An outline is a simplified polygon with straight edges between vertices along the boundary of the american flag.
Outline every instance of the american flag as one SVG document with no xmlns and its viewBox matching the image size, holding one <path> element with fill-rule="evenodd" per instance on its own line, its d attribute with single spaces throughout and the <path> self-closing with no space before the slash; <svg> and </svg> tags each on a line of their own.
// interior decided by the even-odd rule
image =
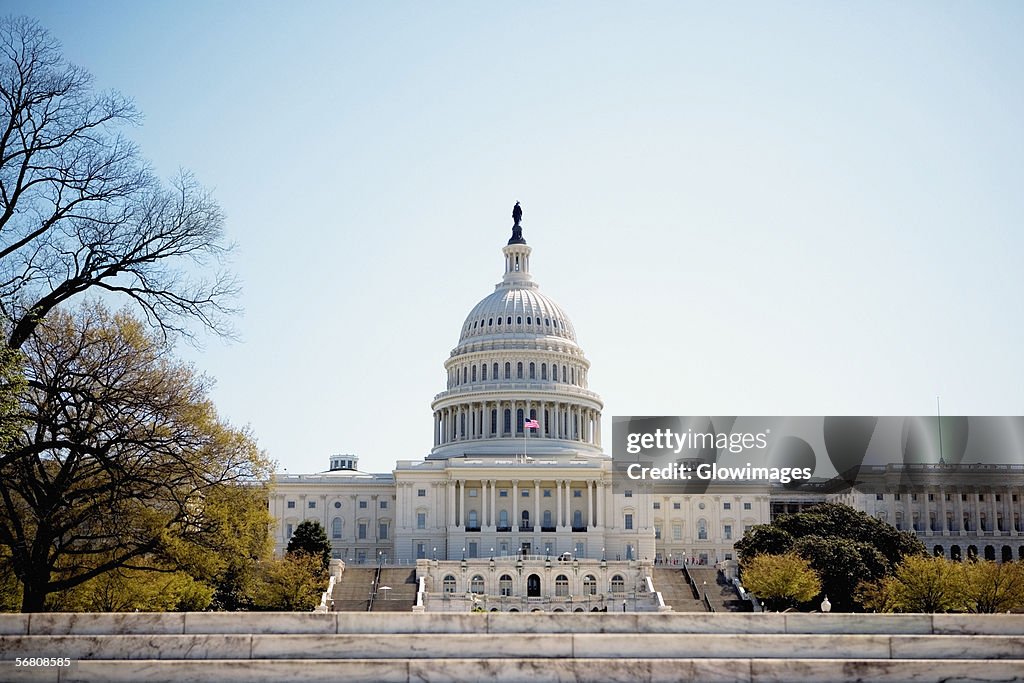
<svg viewBox="0 0 1024 683">
<path fill-rule="evenodd" d="M 539 429 L 540 427 L 539 422 L 535 419 L 531 419 L 524 422 L 524 428 L 529 429 Z"/>
</svg>

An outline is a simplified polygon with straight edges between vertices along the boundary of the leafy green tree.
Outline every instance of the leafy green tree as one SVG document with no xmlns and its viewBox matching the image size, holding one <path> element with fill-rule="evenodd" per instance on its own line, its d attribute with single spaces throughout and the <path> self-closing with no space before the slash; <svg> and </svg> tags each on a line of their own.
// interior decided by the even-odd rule
<svg viewBox="0 0 1024 683">
<path fill-rule="evenodd" d="M 1024 564 L 1017 562 L 998 563 L 989 561 L 980 561 L 963 565 L 966 576 L 967 592 L 973 603 L 971 611 L 981 613 L 1024 612 Z"/>
<path fill-rule="evenodd" d="M 306 554 L 320 559 L 324 569 L 328 568 L 331 555 L 331 546 L 325 530 L 318 520 L 303 520 L 295 529 L 293 535 L 289 541 L 287 547 L 287 554 Z"/>
<path fill-rule="evenodd" d="M 223 568 L 222 552 L 238 547 L 226 507 L 237 487 L 249 487 L 269 476 L 269 463 L 248 434 L 221 423 L 206 395 L 207 380 L 173 358 L 165 336 L 148 333 L 141 322 L 124 313 L 113 315 L 97 304 L 69 313 L 55 311 L 40 323 L 25 350 L 28 391 L 22 407 L 28 424 L 15 436 L 8 459 L 0 464 L 0 542 L 9 549 L 11 567 L 23 586 L 22 611 L 42 611 L 50 594 L 67 591 L 105 573 L 120 568 L 159 572 L 186 571 L 194 576 L 214 578 Z"/>
<path fill-rule="evenodd" d="M 328 577 L 318 556 L 303 552 L 285 554 L 284 558 L 275 558 L 263 563 L 261 573 L 254 592 L 254 608 L 259 610 L 282 611 L 311 611 L 319 602 L 320 598 L 328 583 Z"/>
<path fill-rule="evenodd" d="M 806 560 L 793 552 L 781 555 L 759 554 L 744 563 L 742 577 L 744 586 L 765 602 L 768 607 L 775 609 L 794 606 L 812 599 L 821 592 L 821 584 L 818 575 Z"/>
<path fill-rule="evenodd" d="M 825 503 L 800 513 L 781 515 L 770 524 L 754 526 L 735 546 L 742 564 L 748 562 L 759 554 L 781 554 L 795 552 L 808 561 L 818 573 L 835 611 L 848 611 L 858 608 L 857 587 L 864 581 L 876 581 L 890 574 L 906 556 L 926 554 L 925 546 L 912 534 L 898 531 L 884 522 L 843 504 Z"/>
<path fill-rule="evenodd" d="M 206 609 L 211 603 L 213 588 L 182 571 L 150 571 L 126 569 L 121 567 L 100 575 L 63 593 L 51 595 L 50 608 L 60 611 L 93 611 L 116 612 L 147 611 L 153 612 L 174 611 L 198 611 Z"/>
<path fill-rule="evenodd" d="M 964 612 L 969 610 L 972 604 L 964 565 L 944 558 L 909 554 L 900 564 L 894 573 L 873 584 L 862 587 L 859 592 L 867 607 L 886 612 Z"/>
</svg>

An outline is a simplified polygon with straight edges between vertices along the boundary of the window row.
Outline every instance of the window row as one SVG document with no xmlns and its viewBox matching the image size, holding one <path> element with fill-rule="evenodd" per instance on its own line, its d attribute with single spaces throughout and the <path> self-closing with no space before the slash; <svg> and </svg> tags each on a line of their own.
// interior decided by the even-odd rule
<svg viewBox="0 0 1024 683">
<path fill-rule="evenodd" d="M 498 363 L 498 362 L 467 365 L 449 370 L 449 388 L 469 383 L 508 380 L 533 380 L 550 381 L 581 386 L 585 386 L 585 372 L 583 368 L 567 364 L 524 362 L 519 361 L 514 365 L 510 362 Z"/>
<path fill-rule="evenodd" d="M 722 502 L 722 510 L 733 510 L 733 502 Z M 742 509 L 745 511 L 752 511 L 752 503 L 748 502 L 742 502 Z M 651 504 L 654 510 L 662 510 L 662 505 L 661 501 L 655 501 Z M 681 502 L 672 502 L 672 510 L 681 510 Z"/>
<path fill-rule="evenodd" d="M 564 320 L 557 318 L 535 316 L 531 314 L 525 316 L 518 314 L 516 315 L 492 316 L 467 323 L 464 329 L 465 333 L 487 333 L 499 331 L 513 325 L 535 328 L 536 331 L 558 331 L 564 334 L 568 334 L 568 325 Z"/>
<path fill-rule="evenodd" d="M 488 592 L 485 577 L 479 573 L 470 578 L 467 592 L 480 595 L 488 594 L 509 597 L 516 595 L 516 582 L 510 574 L 504 574 L 498 579 L 497 592 Z M 560 574 L 555 577 L 553 586 L 548 586 L 548 595 L 567 598 L 570 594 L 570 578 L 565 574 Z M 540 574 L 529 574 L 525 580 L 526 596 L 535 597 L 543 596 L 543 582 Z M 597 595 L 599 586 L 597 578 L 591 574 L 586 574 L 581 581 L 582 595 Z M 614 574 L 608 582 L 608 593 L 625 593 L 625 578 L 620 574 Z M 449 574 L 442 579 L 442 591 L 446 594 L 453 594 L 457 592 L 458 582 L 455 575 Z M 524 587 L 520 586 L 519 591 Z"/>
</svg>

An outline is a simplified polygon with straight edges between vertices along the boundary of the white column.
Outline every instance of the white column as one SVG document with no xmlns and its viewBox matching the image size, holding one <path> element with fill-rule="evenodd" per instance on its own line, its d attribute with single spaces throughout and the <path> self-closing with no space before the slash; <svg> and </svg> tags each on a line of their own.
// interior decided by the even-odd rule
<svg viewBox="0 0 1024 683">
<path fill-rule="evenodd" d="M 466 510 L 465 509 L 467 500 L 466 489 L 466 480 L 459 480 L 460 492 L 459 526 L 466 526 L 467 520 Z"/>
<path fill-rule="evenodd" d="M 497 495 L 496 488 L 496 480 L 490 480 L 490 527 L 497 527 L 496 510 L 496 499 Z"/>
<path fill-rule="evenodd" d="M 594 528 L 593 499 L 593 488 L 594 482 L 589 480 L 587 482 L 587 503 L 586 524 L 588 529 Z"/>
<path fill-rule="evenodd" d="M 572 497 L 571 480 L 565 480 L 565 527 L 572 527 L 572 506 L 571 501 Z"/>
<path fill-rule="evenodd" d="M 562 480 L 555 480 L 556 488 L 556 498 L 555 517 L 554 522 L 556 530 L 563 525 L 561 520 L 562 512 Z"/>
<path fill-rule="evenodd" d="M 518 501 L 519 497 L 518 488 L 518 480 L 512 480 L 512 494 L 513 498 L 512 505 L 512 515 L 511 524 L 513 528 L 518 527 L 519 523 Z"/>
<path fill-rule="evenodd" d="M 541 522 L 540 511 L 540 480 L 534 480 L 535 488 L 534 495 L 535 509 L 534 518 L 532 525 L 535 529 L 538 528 Z"/>
</svg>

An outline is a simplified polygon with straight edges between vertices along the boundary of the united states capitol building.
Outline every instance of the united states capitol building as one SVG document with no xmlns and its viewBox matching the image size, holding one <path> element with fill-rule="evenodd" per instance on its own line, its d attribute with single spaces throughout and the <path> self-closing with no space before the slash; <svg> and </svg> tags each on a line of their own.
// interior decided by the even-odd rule
<svg viewBox="0 0 1024 683">
<path fill-rule="evenodd" d="M 774 514 L 794 511 L 823 500 L 840 500 L 905 529 L 914 529 L 935 553 L 989 556 L 995 559 L 1024 557 L 1024 536 L 1021 531 L 1024 465 L 980 465 L 976 475 L 964 477 L 962 465 L 954 485 L 937 464 L 927 477 L 914 478 L 915 491 L 885 468 L 870 472 L 870 485 L 842 493 L 786 490 L 761 483 L 734 483 L 687 495 L 613 479 L 611 456 L 602 451 L 602 397 L 588 386 L 589 364 L 567 312 L 541 290 L 532 273 L 532 250 L 523 235 L 519 213 L 502 255 L 503 274 L 493 291 L 472 308 L 460 328 L 458 342 L 444 363 L 448 382 L 433 399 L 432 449 L 424 459 L 398 461 L 391 473 L 361 473 L 356 455 L 332 455 L 328 472 L 276 476 L 269 506 L 275 521 L 275 550 L 282 553 L 296 526 L 304 519 L 317 519 L 326 530 L 335 557 L 350 565 L 417 565 L 437 584 L 458 580 L 467 584 L 442 587 L 445 592 L 511 595 L 576 595 L 608 592 L 613 579 L 641 592 L 654 564 L 713 565 L 732 561 L 734 544 L 750 526 L 769 522 Z M 526 573 L 540 584 L 527 586 L 520 564 L 529 560 L 575 562 L 578 571 L 557 574 L 572 585 L 555 585 L 555 577 Z M 519 572 L 445 572 L 449 562 L 483 566 L 520 561 Z M 468 585 L 476 579 L 497 585 Z M 593 570 L 578 572 L 579 562 Z"/>
</svg>

